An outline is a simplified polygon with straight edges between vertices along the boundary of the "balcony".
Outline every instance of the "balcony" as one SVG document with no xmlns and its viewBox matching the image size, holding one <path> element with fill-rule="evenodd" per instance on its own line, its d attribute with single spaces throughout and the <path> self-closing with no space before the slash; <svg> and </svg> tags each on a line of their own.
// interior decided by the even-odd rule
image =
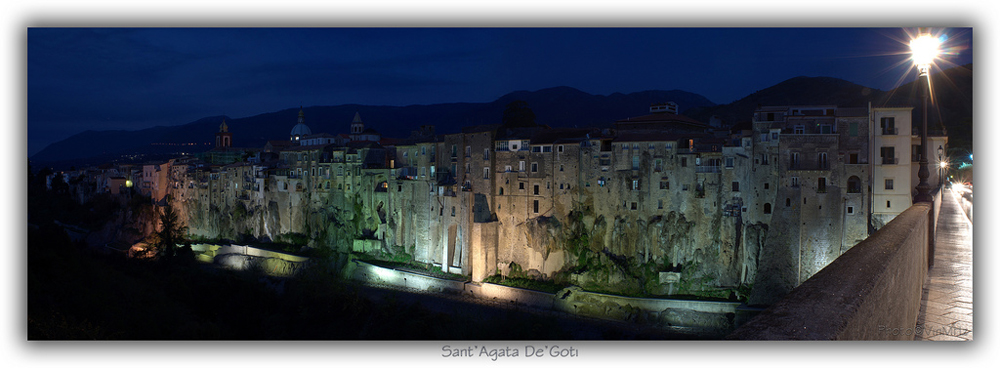
<svg viewBox="0 0 1000 368">
<path fill-rule="evenodd" d="M 881 135 L 898 135 L 898 128 L 882 128 L 881 133 Z"/>
<path fill-rule="evenodd" d="M 882 157 L 881 163 L 884 165 L 894 165 L 899 163 L 899 159 L 895 157 Z"/>
<path fill-rule="evenodd" d="M 721 173 L 721 166 L 697 166 L 696 169 L 696 173 Z"/>
</svg>

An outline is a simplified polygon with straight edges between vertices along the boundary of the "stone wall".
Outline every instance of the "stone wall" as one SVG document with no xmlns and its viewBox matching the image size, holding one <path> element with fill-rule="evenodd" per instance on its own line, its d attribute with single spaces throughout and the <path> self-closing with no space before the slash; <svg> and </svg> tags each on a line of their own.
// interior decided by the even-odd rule
<svg viewBox="0 0 1000 368">
<path fill-rule="evenodd" d="M 779 301 L 728 336 L 729 339 L 752 340 L 890 340 L 907 338 L 902 334 L 885 333 L 887 329 L 915 328 L 924 283 L 928 267 L 929 228 L 933 227 L 932 205 L 916 203 L 870 237 L 852 248 Z"/>
</svg>

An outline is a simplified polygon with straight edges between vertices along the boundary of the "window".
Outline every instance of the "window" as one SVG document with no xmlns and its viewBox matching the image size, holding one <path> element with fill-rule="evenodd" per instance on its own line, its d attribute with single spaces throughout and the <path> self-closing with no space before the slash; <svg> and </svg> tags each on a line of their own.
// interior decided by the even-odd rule
<svg viewBox="0 0 1000 368">
<path fill-rule="evenodd" d="M 519 172 L 523 172 L 525 169 L 525 163 L 524 161 L 520 161 L 519 164 Z"/>
<path fill-rule="evenodd" d="M 777 132 L 771 132 L 771 140 L 773 141 L 777 141 L 779 137 L 779 133 Z"/>
<path fill-rule="evenodd" d="M 564 165 L 560 164 L 559 172 L 560 170 L 560 172 L 564 171 Z"/>
<path fill-rule="evenodd" d="M 534 200 L 533 203 L 533 212 L 535 213 L 539 213 L 539 202 L 538 200 Z"/>
<path fill-rule="evenodd" d="M 524 190 L 524 183 L 522 182 L 520 183 L 519 184 L 519 188 L 520 190 Z"/>
<path fill-rule="evenodd" d="M 639 168 L 639 161 L 640 163 L 639 157 L 638 155 L 634 155 L 632 158 L 632 170 L 638 170 Z"/>
<path fill-rule="evenodd" d="M 769 189 L 769 183 L 764 183 L 763 188 L 764 186 L 765 191 L 767 189 Z"/>
<path fill-rule="evenodd" d="M 489 159 L 489 149 L 484 149 L 483 154 L 484 161 Z"/>
<path fill-rule="evenodd" d="M 894 147 L 881 147 L 880 151 L 883 164 L 896 164 L 894 149 Z"/>
<path fill-rule="evenodd" d="M 849 124 L 849 136 L 858 136 L 859 124 L 860 123 L 854 122 L 853 122 Z"/>
<path fill-rule="evenodd" d="M 793 127 L 793 134 L 804 134 L 805 132 L 805 127 L 802 125 L 797 125 Z"/>
<path fill-rule="evenodd" d="M 848 180 L 847 193 L 861 193 L 861 182 L 859 176 L 851 176 Z"/>
<path fill-rule="evenodd" d="M 829 169 L 828 156 L 826 152 L 822 152 L 818 154 L 817 162 L 819 166 L 820 169 Z"/>
<path fill-rule="evenodd" d="M 426 155 L 426 146 L 421 146 L 421 155 Z"/>
<path fill-rule="evenodd" d="M 769 203 L 765 203 L 763 207 L 763 213 L 766 214 L 770 214 L 771 212 L 771 204 Z"/>
<path fill-rule="evenodd" d="M 786 207 L 790 207 L 790 202 L 791 204 L 790 198 L 786 198 L 786 202 L 785 203 Z"/>
<path fill-rule="evenodd" d="M 471 146 L 466 146 L 466 151 L 465 156 L 467 157 L 471 157 Z"/>
<path fill-rule="evenodd" d="M 483 179 L 489 179 L 489 168 L 483 168 Z"/>
<path fill-rule="evenodd" d="M 639 180 L 633 180 L 632 183 L 632 190 L 638 190 L 639 188 Z"/>
<path fill-rule="evenodd" d="M 454 144 L 450 147 L 452 148 L 451 151 L 452 156 L 455 157 L 457 156 L 457 145 L 454 145 Z"/>
<path fill-rule="evenodd" d="M 817 181 L 817 192 L 820 193 L 825 193 L 826 191 L 826 178 L 824 177 L 819 177 Z"/>
<path fill-rule="evenodd" d="M 637 210 L 637 202 L 631 202 L 630 205 L 630 209 L 633 210 Z"/>
<path fill-rule="evenodd" d="M 682 187 L 682 191 L 688 191 L 689 189 L 689 184 L 683 184 Z"/>
<path fill-rule="evenodd" d="M 854 214 L 854 207 L 852 206 L 848 206 L 847 209 L 847 214 Z"/>
<path fill-rule="evenodd" d="M 897 131 L 894 125 L 894 117 L 882 117 L 880 121 L 880 125 L 882 130 L 882 135 L 896 135 Z"/>
<path fill-rule="evenodd" d="M 662 172 L 662 159 L 656 159 L 654 162 L 654 172 Z"/>
<path fill-rule="evenodd" d="M 538 186 L 537 184 L 533 186 L 533 194 L 535 195 L 539 195 L 539 184 Z"/>
<path fill-rule="evenodd" d="M 559 145 L 558 147 L 557 145 L 557 152 L 559 153 L 563 153 L 564 151 L 564 147 L 563 145 Z"/>
<path fill-rule="evenodd" d="M 889 201 L 887 200 L 886 204 L 886 208 L 891 208 L 891 201 Z"/>
<path fill-rule="evenodd" d="M 660 184 L 660 189 L 669 189 L 669 181 L 661 181 Z"/>
<path fill-rule="evenodd" d="M 828 124 L 821 124 L 819 127 L 819 133 L 822 134 L 831 134 L 833 133 L 832 126 Z"/>
<path fill-rule="evenodd" d="M 768 159 L 768 155 L 762 153 L 761 158 L 762 165 L 769 165 Z"/>
<path fill-rule="evenodd" d="M 885 190 L 893 190 L 894 188 L 894 179 L 885 179 Z"/>
<path fill-rule="evenodd" d="M 539 146 L 534 146 L 532 147 L 531 148 L 531 152 L 536 153 L 541 152 L 541 147 Z"/>
<path fill-rule="evenodd" d="M 658 200 L 657 205 L 658 205 L 658 209 L 663 209 L 663 202 L 662 200 Z"/>
<path fill-rule="evenodd" d="M 859 153 L 850 153 L 848 157 L 848 163 L 851 164 L 858 164 Z"/>
<path fill-rule="evenodd" d="M 426 175 L 426 168 L 424 167 L 420 167 L 420 175 L 421 177 L 425 177 Z"/>
<path fill-rule="evenodd" d="M 538 172 L 538 167 L 537 163 L 532 163 L 531 166 L 531 172 L 536 173 L 534 172 Z"/>
<path fill-rule="evenodd" d="M 542 152 L 549 153 L 553 152 L 552 151 L 552 146 L 543 146 L 542 148 Z"/>
<path fill-rule="evenodd" d="M 687 159 L 686 157 L 682 157 L 681 160 L 681 166 L 683 167 L 687 167 Z"/>
<path fill-rule="evenodd" d="M 799 159 L 799 153 L 795 152 L 791 152 L 789 158 L 790 167 L 792 168 L 796 168 L 798 167 Z"/>
<path fill-rule="evenodd" d="M 740 191 L 739 186 L 739 182 L 737 181 L 733 181 L 732 184 L 732 191 L 734 192 L 738 192 Z"/>
<path fill-rule="evenodd" d="M 512 172 L 512 167 L 508 165 L 505 165 L 505 171 L 503 172 Z"/>
<path fill-rule="evenodd" d="M 921 158 L 923 152 L 922 147 L 921 145 L 912 145 L 911 150 L 911 162 L 919 162 Z"/>
<path fill-rule="evenodd" d="M 560 189 L 564 189 L 564 184 L 562 183 L 560 183 Z"/>
<path fill-rule="evenodd" d="M 456 216 L 456 207 L 452 206 L 451 209 L 451 216 L 454 217 Z"/>
<path fill-rule="evenodd" d="M 798 177 L 790 177 L 791 187 L 799 187 L 799 182 Z"/>
<path fill-rule="evenodd" d="M 504 188 L 502 187 L 499 188 L 499 193 L 497 194 L 501 195 L 504 195 Z"/>
</svg>

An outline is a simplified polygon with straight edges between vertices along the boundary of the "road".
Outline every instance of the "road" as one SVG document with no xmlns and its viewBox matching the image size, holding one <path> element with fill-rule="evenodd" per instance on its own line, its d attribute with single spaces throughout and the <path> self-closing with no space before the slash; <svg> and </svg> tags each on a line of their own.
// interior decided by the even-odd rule
<svg viewBox="0 0 1000 368">
<path fill-rule="evenodd" d="M 952 184 L 952 190 L 959 201 L 960 205 L 968 218 L 973 223 L 973 187 L 960 184 Z"/>
</svg>

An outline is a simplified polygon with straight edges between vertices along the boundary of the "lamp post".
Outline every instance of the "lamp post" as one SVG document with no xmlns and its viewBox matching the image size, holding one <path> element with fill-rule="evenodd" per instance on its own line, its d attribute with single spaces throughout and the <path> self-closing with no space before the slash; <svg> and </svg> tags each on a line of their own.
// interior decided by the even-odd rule
<svg viewBox="0 0 1000 368">
<path fill-rule="evenodd" d="M 910 41 L 911 57 L 919 72 L 919 77 L 923 77 L 924 81 L 918 81 L 923 87 L 922 93 L 923 101 L 923 107 L 921 137 L 921 148 L 918 173 L 919 183 L 916 187 L 917 194 L 913 202 L 931 202 L 932 198 L 929 193 L 930 187 L 927 181 L 929 174 L 927 158 L 927 110 L 930 84 L 929 73 L 930 66 L 934 59 L 938 54 L 940 41 L 936 38 L 930 35 L 924 34 Z"/>
</svg>

